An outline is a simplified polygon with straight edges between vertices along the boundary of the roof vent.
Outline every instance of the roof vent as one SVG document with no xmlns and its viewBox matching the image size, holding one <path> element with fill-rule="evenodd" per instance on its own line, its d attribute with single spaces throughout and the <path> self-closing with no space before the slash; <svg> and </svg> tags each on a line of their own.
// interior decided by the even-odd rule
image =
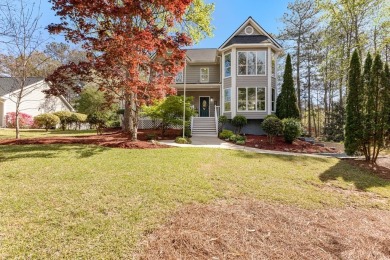
<svg viewBox="0 0 390 260">
<path fill-rule="evenodd" d="M 247 26 L 245 29 L 245 34 L 248 35 L 252 35 L 254 31 L 253 27 L 251 26 Z"/>
</svg>

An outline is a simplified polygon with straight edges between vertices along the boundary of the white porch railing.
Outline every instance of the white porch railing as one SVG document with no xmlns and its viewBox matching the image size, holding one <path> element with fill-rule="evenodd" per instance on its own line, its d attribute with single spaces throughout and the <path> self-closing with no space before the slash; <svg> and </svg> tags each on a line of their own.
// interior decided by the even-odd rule
<svg viewBox="0 0 390 260">
<path fill-rule="evenodd" d="M 218 135 L 219 127 L 219 122 L 220 110 L 220 106 L 215 106 L 215 127 Z"/>
</svg>

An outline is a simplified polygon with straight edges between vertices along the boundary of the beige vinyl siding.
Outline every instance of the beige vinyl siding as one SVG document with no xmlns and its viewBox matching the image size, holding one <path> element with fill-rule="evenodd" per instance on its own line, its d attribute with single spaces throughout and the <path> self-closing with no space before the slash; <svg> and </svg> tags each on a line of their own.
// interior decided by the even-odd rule
<svg viewBox="0 0 390 260">
<path fill-rule="evenodd" d="M 225 78 L 223 84 L 224 82 L 224 88 L 231 88 L 232 84 L 232 79 L 230 76 L 229 78 Z"/>
<path fill-rule="evenodd" d="M 248 119 L 263 119 L 267 116 L 267 112 L 243 112 L 237 111 L 237 115 L 242 115 L 246 117 Z"/>
<path fill-rule="evenodd" d="M 220 83 L 220 65 L 218 64 L 211 64 L 209 65 L 188 65 L 187 67 L 187 71 L 186 78 L 187 78 L 186 82 L 190 84 L 196 84 L 201 83 L 200 78 L 200 69 L 203 68 L 209 68 L 209 84 L 218 83 Z"/>
<path fill-rule="evenodd" d="M 225 112 L 224 115 L 225 117 L 226 115 L 227 119 L 232 119 L 231 114 L 231 112 Z"/>
<path fill-rule="evenodd" d="M 268 80 L 267 76 L 237 76 L 236 83 L 237 81 L 237 88 L 240 87 L 267 87 L 268 85 Z"/>
<path fill-rule="evenodd" d="M 271 85 L 274 89 L 276 86 L 276 79 L 272 77 L 271 80 Z"/>
</svg>

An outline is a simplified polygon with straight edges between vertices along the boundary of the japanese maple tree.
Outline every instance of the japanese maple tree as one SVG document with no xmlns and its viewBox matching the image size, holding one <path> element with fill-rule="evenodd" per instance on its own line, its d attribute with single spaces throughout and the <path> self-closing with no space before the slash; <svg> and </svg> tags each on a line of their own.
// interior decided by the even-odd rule
<svg viewBox="0 0 390 260">
<path fill-rule="evenodd" d="M 87 53 L 87 61 L 72 63 L 60 67 L 46 80 L 53 84 L 48 94 L 61 95 L 70 87 L 77 91 L 81 91 L 81 82 L 94 82 L 100 90 L 104 92 L 108 102 L 115 102 L 122 101 L 124 108 L 124 130 L 130 133 L 133 140 L 137 139 L 138 114 L 142 105 L 151 103 L 155 100 L 174 93 L 174 89 L 170 88 L 169 84 L 173 81 L 173 77 L 184 65 L 185 51 L 181 48 L 191 44 L 190 34 L 184 30 L 178 30 L 178 24 L 183 23 L 193 1 L 199 2 L 199 0 L 114 0 L 96 1 L 74 0 L 49 0 L 53 5 L 53 9 L 61 19 L 60 24 L 51 24 L 48 28 L 51 33 L 55 34 L 64 33 L 67 40 L 75 44 L 81 44 Z"/>
</svg>

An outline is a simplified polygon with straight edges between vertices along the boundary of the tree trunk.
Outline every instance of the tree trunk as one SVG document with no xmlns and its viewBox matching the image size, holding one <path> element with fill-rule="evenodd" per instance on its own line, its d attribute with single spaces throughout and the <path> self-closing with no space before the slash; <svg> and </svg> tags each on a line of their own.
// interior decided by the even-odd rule
<svg viewBox="0 0 390 260">
<path fill-rule="evenodd" d="M 130 95 L 130 133 L 130 137 L 132 141 L 136 141 L 137 140 L 138 122 L 138 110 L 136 102 L 136 97 L 134 93 L 132 92 Z"/>
<path fill-rule="evenodd" d="M 297 42 L 297 66 L 296 64 L 297 72 L 297 91 L 298 107 L 301 120 L 302 118 L 302 112 L 301 95 L 300 78 L 300 51 L 301 37 L 300 32 L 299 30 L 299 34 Z"/>
<path fill-rule="evenodd" d="M 130 100 L 130 96 L 129 94 L 125 94 L 124 97 L 125 97 L 124 112 L 124 116 L 123 114 L 124 119 L 123 120 L 123 124 L 122 128 L 125 133 L 130 133 L 130 125 L 131 109 Z"/>
</svg>

